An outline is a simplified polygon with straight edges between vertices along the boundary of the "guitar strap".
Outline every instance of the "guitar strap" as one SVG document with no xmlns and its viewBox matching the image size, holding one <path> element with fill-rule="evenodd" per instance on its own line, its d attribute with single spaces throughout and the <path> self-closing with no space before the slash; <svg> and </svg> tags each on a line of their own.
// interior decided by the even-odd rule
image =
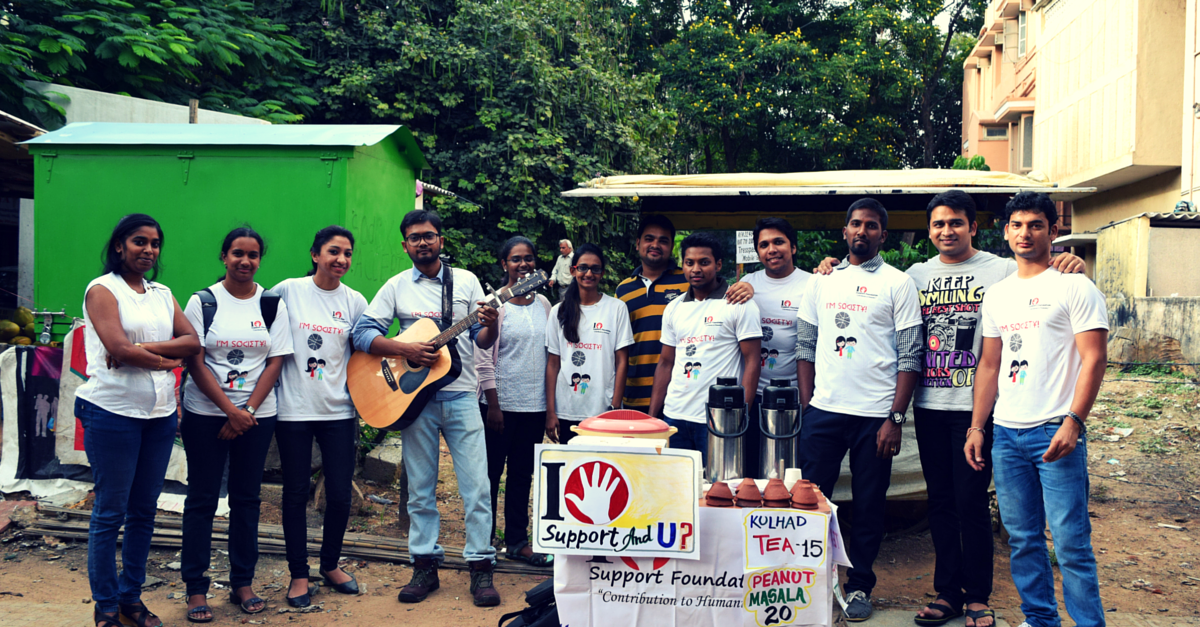
<svg viewBox="0 0 1200 627">
<path fill-rule="evenodd" d="M 452 269 L 444 260 L 442 261 L 443 269 L 442 310 L 442 314 L 438 324 L 440 330 L 444 331 L 452 325 L 453 321 L 453 274 Z"/>
</svg>

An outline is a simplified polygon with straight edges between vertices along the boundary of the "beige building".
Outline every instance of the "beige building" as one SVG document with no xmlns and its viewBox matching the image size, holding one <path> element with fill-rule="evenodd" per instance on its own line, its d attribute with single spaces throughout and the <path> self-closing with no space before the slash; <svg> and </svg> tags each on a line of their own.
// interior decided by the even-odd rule
<svg viewBox="0 0 1200 627">
<path fill-rule="evenodd" d="M 1200 280 L 1190 271 L 1200 247 L 1200 214 L 1194 213 L 1200 200 L 1200 21 L 1197 17 L 1199 0 L 990 0 L 979 41 L 963 66 L 963 156 L 983 155 L 991 168 L 1044 177 L 1062 187 L 1094 187 L 1097 191 L 1063 207 L 1071 215 L 1071 233 L 1055 241 L 1088 258 L 1089 271 L 1108 298 L 1112 327 L 1110 356 L 1160 360 L 1154 347 L 1169 346 L 1188 361 L 1200 361 Z"/>
</svg>

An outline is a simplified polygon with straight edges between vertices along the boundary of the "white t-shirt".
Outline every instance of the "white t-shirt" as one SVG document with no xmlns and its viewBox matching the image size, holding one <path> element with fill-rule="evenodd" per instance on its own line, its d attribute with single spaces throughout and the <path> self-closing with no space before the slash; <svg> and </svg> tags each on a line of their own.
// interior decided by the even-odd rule
<svg viewBox="0 0 1200 627">
<path fill-rule="evenodd" d="M 77 387 L 76 395 L 107 411 L 126 417 L 144 419 L 164 417 L 176 411 L 174 372 L 168 371 L 157 371 L 124 364 L 119 368 L 109 369 L 106 362 L 108 353 L 96 332 L 86 304 L 86 295 L 96 285 L 102 286 L 112 293 L 117 302 L 122 329 L 131 343 L 167 342 L 173 337 L 174 301 L 170 289 L 158 283 L 143 280 L 144 293 L 140 294 L 133 290 L 119 274 L 109 273 L 91 281 L 86 288 L 83 310 L 85 325 L 83 349 L 87 358 L 88 381 Z"/>
<path fill-rule="evenodd" d="M 754 301 L 734 306 L 715 294 L 702 301 L 692 300 L 686 295 L 670 302 L 663 313 L 661 339 L 662 345 L 675 347 L 676 351 L 670 383 L 666 394 L 663 412 L 666 417 L 702 423 L 707 421 L 705 404 L 708 398 L 708 390 L 720 378 L 729 377 L 737 379 L 740 385 L 744 364 L 739 342 L 761 338 L 760 313 Z"/>
<path fill-rule="evenodd" d="M 352 328 L 367 306 L 367 301 L 360 293 L 342 283 L 333 291 L 323 290 L 315 284 L 312 276 L 284 280 L 272 289 L 286 303 L 294 354 L 284 362 L 277 391 L 279 421 L 352 419 L 356 413 L 347 388 L 347 366 L 352 350 Z"/>
<path fill-rule="evenodd" d="M 748 275 L 741 280 L 754 288 L 754 303 L 759 307 L 762 332 L 761 369 L 757 392 L 760 396 L 771 379 L 786 379 L 794 386 L 797 379 L 795 360 L 797 337 L 796 321 L 799 307 L 811 274 L 796 268 L 789 276 L 781 279 L 772 278 L 763 270 Z"/>
<path fill-rule="evenodd" d="M 411 267 L 388 280 L 370 303 L 363 315 L 380 322 L 387 327 L 393 319 L 398 320 L 401 332 L 408 329 L 420 318 L 428 318 L 436 322 L 440 320 L 442 311 L 442 282 L 424 276 Z M 457 323 L 465 318 L 478 307 L 477 303 L 486 297 L 476 276 L 465 269 L 453 268 L 452 323 Z M 461 361 L 461 372 L 457 379 L 446 386 L 439 392 L 476 392 L 477 380 L 474 357 L 475 344 L 467 331 L 457 337 L 456 347 Z M 414 282 L 414 274 L 419 275 Z"/>
<path fill-rule="evenodd" d="M 555 390 L 555 410 L 559 418 L 576 421 L 601 414 L 612 404 L 615 382 L 615 351 L 633 345 L 633 336 L 627 307 L 621 300 L 602 294 L 600 301 L 593 305 L 581 307 L 579 342 L 574 344 L 567 341 L 558 318 L 561 303 L 552 307 L 546 328 L 545 343 L 549 353 L 560 357 L 560 367 Z"/>
<path fill-rule="evenodd" d="M 1027 428 L 1037 426 L 1053 418 L 1065 416 L 1070 409 L 1082 362 L 1074 340 L 1076 334 L 1091 330 L 1109 328 L 1104 296 L 1086 276 L 1079 274 L 1064 274 L 1051 268 L 1034 277 L 1023 279 L 1014 274 L 994 285 L 984 296 L 982 310 L 983 337 L 1001 338 L 1003 347 L 998 382 L 998 398 L 994 411 L 995 424 L 1009 428 Z"/>
<path fill-rule="evenodd" d="M 902 272 L 883 262 L 873 273 L 853 265 L 835 270 L 832 274 L 812 277 L 798 317 L 819 329 L 815 367 L 815 388 L 811 404 L 825 411 L 857 416 L 886 418 L 890 414 L 897 382 L 899 354 L 896 345 L 896 332 L 922 324 L 918 293 L 914 281 Z"/>
<path fill-rule="evenodd" d="M 280 300 L 274 322 L 268 330 L 261 313 L 260 300 L 264 289 L 257 284 L 254 296 L 245 300 L 232 297 L 219 281 L 209 288 L 216 298 L 217 310 L 208 334 L 204 333 L 203 318 L 199 297 L 193 294 L 184 310 L 185 315 L 196 331 L 205 350 L 205 362 L 223 391 L 235 406 L 244 407 L 248 402 L 269 357 L 293 354 L 293 348 L 287 304 Z M 186 411 L 207 416 L 222 416 L 226 415 L 196 385 L 194 376 L 189 376 L 185 385 L 184 407 Z M 276 394 L 273 388 L 256 410 L 256 416 L 268 417 L 277 416 Z"/>
</svg>

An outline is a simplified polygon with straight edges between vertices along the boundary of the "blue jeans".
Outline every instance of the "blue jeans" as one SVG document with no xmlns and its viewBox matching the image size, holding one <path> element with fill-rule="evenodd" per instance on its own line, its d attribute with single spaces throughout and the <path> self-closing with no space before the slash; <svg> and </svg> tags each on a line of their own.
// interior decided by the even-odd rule
<svg viewBox="0 0 1200 627">
<path fill-rule="evenodd" d="M 709 433 L 707 423 L 699 423 L 681 419 L 675 419 L 664 416 L 664 421 L 670 426 L 676 427 L 679 431 L 670 437 L 670 447 L 676 449 L 698 451 L 702 456 L 701 467 L 705 466 L 707 462 L 707 448 Z"/>
<path fill-rule="evenodd" d="M 995 425 L 992 455 L 999 508 L 1006 529 L 1010 535 L 1011 566 L 1014 582 L 1022 600 L 1021 610 L 1031 627 L 1059 627 L 1060 621 L 1055 596 L 1054 579 L 1044 533 L 1048 521 L 1062 577 L 1066 610 L 1079 627 L 1101 627 L 1106 624 L 1100 596 L 1096 566 L 1090 538 L 1091 529 L 1088 508 L 1087 448 L 1085 438 L 1079 438 L 1072 453 L 1052 463 L 1043 462 L 1042 457 L 1060 425 L 1046 425 L 1018 430 Z"/>
<path fill-rule="evenodd" d="M 145 567 L 151 543 L 157 499 L 162 489 L 175 435 L 177 420 L 175 413 L 162 418 L 146 419 L 130 418 L 109 412 L 86 400 L 76 398 L 75 414 L 85 429 L 85 451 L 93 473 L 95 501 L 90 521 L 88 547 L 88 573 L 92 596 L 99 611 L 107 613 L 116 612 L 120 603 L 130 604 L 139 602 L 146 575 Z M 118 579 L 115 562 L 117 535 L 122 524 L 126 527 L 122 547 L 122 571 Z"/>
<path fill-rule="evenodd" d="M 495 560 L 495 549 L 490 543 L 492 519 L 484 428 L 475 395 L 465 393 L 450 400 L 431 400 L 414 422 L 402 432 L 403 464 L 409 480 L 410 495 L 408 505 L 410 521 L 409 548 L 412 558 L 433 558 L 439 564 L 444 560 L 444 548 L 437 543 L 440 529 L 440 519 L 435 496 L 438 475 L 440 447 L 439 434 L 444 438 L 451 454 L 465 516 L 466 538 L 463 554 L 466 561 Z"/>
</svg>

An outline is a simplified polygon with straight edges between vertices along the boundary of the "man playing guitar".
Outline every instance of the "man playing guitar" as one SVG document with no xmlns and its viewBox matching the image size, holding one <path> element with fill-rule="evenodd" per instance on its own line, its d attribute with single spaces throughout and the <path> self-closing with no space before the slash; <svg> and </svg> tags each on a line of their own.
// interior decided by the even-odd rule
<svg viewBox="0 0 1200 627">
<path fill-rule="evenodd" d="M 490 545 L 491 511 L 484 431 L 476 400 L 475 347 L 488 348 L 494 343 L 497 311 L 483 302 L 485 295 L 477 277 L 464 269 L 451 268 L 440 260 L 443 241 L 440 218 L 435 212 L 418 210 L 407 213 L 401 224 L 405 250 L 415 266 L 393 277 L 381 288 L 352 331 L 354 348 L 376 356 L 400 358 L 417 367 L 431 367 L 439 358 L 439 349 L 431 342 L 399 342 L 384 336 L 394 319 L 402 332 L 424 317 L 437 320 L 444 329 L 453 321 L 443 319 L 448 312 L 454 320 L 462 320 L 478 308 L 479 323 L 471 328 L 470 337 L 459 338 L 450 348 L 461 361 L 461 371 L 457 378 L 437 391 L 415 420 L 402 430 L 403 461 L 410 485 L 408 512 L 410 519 L 409 543 L 414 569 L 412 580 L 398 593 L 400 602 L 417 603 L 439 587 L 437 570 L 445 555 L 439 543 L 439 517 L 435 496 L 438 475 L 439 433 L 445 440 L 453 458 L 466 522 L 465 558 L 470 563 L 472 596 L 476 606 L 498 606 L 501 599 L 492 582 L 496 550 Z"/>
</svg>

